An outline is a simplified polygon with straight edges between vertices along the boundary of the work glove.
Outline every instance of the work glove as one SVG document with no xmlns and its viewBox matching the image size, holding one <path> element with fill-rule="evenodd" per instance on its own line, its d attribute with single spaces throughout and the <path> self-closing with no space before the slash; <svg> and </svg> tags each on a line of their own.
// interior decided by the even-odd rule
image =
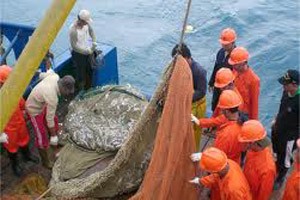
<svg viewBox="0 0 300 200">
<path fill-rule="evenodd" d="M 199 178 L 197 177 L 193 178 L 195 179 L 189 180 L 189 183 L 196 184 L 196 185 L 200 185 L 199 180 Z"/>
<path fill-rule="evenodd" d="M 55 136 L 51 136 L 50 139 L 50 145 L 57 146 L 58 144 L 58 138 L 56 134 Z"/>
<path fill-rule="evenodd" d="M 97 44 L 98 43 L 94 42 L 92 44 L 92 49 L 94 49 L 95 50 L 97 46 Z"/>
<path fill-rule="evenodd" d="M 85 51 L 86 54 L 89 55 L 93 53 L 93 49 L 91 48 L 87 48 Z"/>
<path fill-rule="evenodd" d="M 8 135 L 7 134 L 3 132 L 0 136 L 0 143 L 8 143 Z"/>
<path fill-rule="evenodd" d="M 194 162 L 200 161 L 202 154 L 203 153 L 194 153 L 190 155 L 190 159 Z"/>
<path fill-rule="evenodd" d="M 198 117 L 195 117 L 192 113 L 191 115 L 191 121 L 196 124 L 199 125 L 200 125 L 200 121 L 196 118 Z"/>
</svg>

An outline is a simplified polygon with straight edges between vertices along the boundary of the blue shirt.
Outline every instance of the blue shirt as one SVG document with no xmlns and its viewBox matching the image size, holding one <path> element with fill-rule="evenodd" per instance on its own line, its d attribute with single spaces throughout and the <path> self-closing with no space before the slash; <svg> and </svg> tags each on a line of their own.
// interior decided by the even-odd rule
<svg viewBox="0 0 300 200">
<path fill-rule="evenodd" d="M 193 80 L 194 93 L 193 96 L 193 102 L 195 102 L 201 99 L 206 95 L 207 85 L 207 73 L 205 69 L 197 62 L 192 59 L 192 63 L 190 67 L 192 72 Z"/>
<path fill-rule="evenodd" d="M 214 68 L 209 82 L 209 86 L 212 87 L 214 86 L 215 78 L 216 74 L 219 69 L 223 67 L 232 69 L 232 67 L 233 66 L 229 65 L 228 60 L 230 56 L 230 54 L 225 55 L 227 54 L 226 53 L 225 49 L 221 48 L 218 52 L 217 54 Z"/>
</svg>

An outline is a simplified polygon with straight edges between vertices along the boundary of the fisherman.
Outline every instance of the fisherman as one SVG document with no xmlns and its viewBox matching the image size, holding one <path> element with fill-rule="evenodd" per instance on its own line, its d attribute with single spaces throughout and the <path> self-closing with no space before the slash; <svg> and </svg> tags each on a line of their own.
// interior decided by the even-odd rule
<svg viewBox="0 0 300 200">
<path fill-rule="evenodd" d="M 193 59 L 190 50 L 187 45 L 183 43 L 180 49 L 179 50 L 178 45 L 175 46 L 172 51 L 172 57 L 173 57 L 178 53 L 184 57 L 188 63 L 191 69 L 193 80 L 193 85 L 194 91 L 192 101 L 192 112 L 197 118 L 201 118 L 205 117 L 206 111 L 206 103 L 207 77 L 207 73 L 205 69 L 197 62 Z M 196 149 L 199 149 L 200 142 L 201 140 L 201 133 L 202 131 L 200 127 L 195 125 L 194 128 L 195 139 L 196 145 Z"/>
<path fill-rule="evenodd" d="M 229 57 L 232 50 L 236 47 L 235 42 L 237 38 L 235 31 L 231 28 L 227 28 L 223 30 L 222 31 L 220 35 L 219 41 L 222 47 L 218 52 L 216 58 L 215 65 L 211 76 L 209 82 L 209 91 L 212 92 L 213 90 L 212 105 L 211 109 L 212 109 L 213 113 L 217 105 L 219 97 L 221 91 L 217 88 L 214 86 L 215 82 L 216 74 L 219 69 L 224 67 L 227 68 L 232 69 L 232 67 L 228 62 Z"/>
<path fill-rule="evenodd" d="M 233 69 L 236 76 L 234 83 L 243 98 L 246 110 L 246 114 L 247 114 L 249 119 L 258 119 L 258 108 L 260 89 L 260 80 L 259 78 L 250 67 L 248 64 L 249 57 L 249 53 L 248 52 L 245 48 L 241 47 L 237 47 L 231 52 L 230 56 L 229 61 L 228 59 L 229 64 L 233 66 Z"/>
<path fill-rule="evenodd" d="M 270 141 L 267 136 L 266 131 L 263 126 L 259 121 L 255 120 L 249 120 L 243 124 L 242 129 L 239 135 L 239 142 L 246 144 L 248 149 L 245 160 L 244 171 L 245 176 L 248 181 L 252 193 L 253 199 L 258 200 L 269 200 L 272 194 L 274 182 L 276 177 L 276 168 L 274 160 L 271 152 Z"/>
<path fill-rule="evenodd" d="M 57 132 L 58 130 L 58 120 L 55 114 L 58 103 L 58 96 L 62 96 L 66 97 L 74 93 L 74 89 L 75 81 L 72 76 L 67 75 L 60 79 L 56 73 L 52 72 L 53 73 L 48 73 L 46 77 L 39 83 L 33 89 L 28 98 L 26 102 L 26 109 L 29 115 L 30 120 L 32 124 L 35 135 L 35 144 L 39 151 L 42 161 L 43 165 L 47 168 L 51 169 L 54 164 L 50 161 L 49 154 L 49 145 L 48 134 L 50 134 L 50 144 L 56 146 L 58 142 Z"/>
<path fill-rule="evenodd" d="M 11 166 L 14 174 L 17 176 L 22 176 L 23 169 L 20 164 L 18 154 L 19 149 L 25 161 L 31 161 L 35 163 L 39 163 L 39 159 L 32 154 L 29 149 L 29 142 L 30 138 L 29 134 L 23 114 L 25 100 L 21 99 L 19 103 L 11 117 L 9 121 L 6 125 L 2 134 L 1 132 L 0 140 L 3 145 L 8 152 L 8 156 L 11 162 Z M 4 83 L 12 70 L 9 66 L 3 64 L 0 68 L 0 89 Z"/>
<path fill-rule="evenodd" d="M 227 157 L 233 160 L 239 164 L 241 163 L 241 154 L 243 150 L 243 146 L 238 140 L 238 135 L 241 130 L 241 125 L 239 121 L 238 122 L 239 116 L 239 106 L 241 105 L 242 101 L 239 95 L 235 91 L 231 90 L 224 90 L 221 94 L 219 100 L 218 106 L 222 111 L 226 119 L 221 126 L 217 129 L 216 134 L 216 138 L 213 146 L 219 149 L 226 153 Z"/>
<path fill-rule="evenodd" d="M 214 87 L 220 90 L 220 92 L 224 91 L 225 90 L 232 90 L 236 92 L 240 97 L 242 100 L 242 98 L 238 91 L 234 85 L 234 77 L 233 71 L 227 68 L 220 68 L 216 74 L 215 83 L 214 82 Z M 218 107 L 217 106 L 211 118 L 207 118 L 197 119 L 193 118 L 192 122 L 194 122 L 201 127 L 204 128 L 216 127 L 219 128 L 220 126 L 228 121 L 226 117 L 222 113 L 220 108 Z M 245 111 L 245 109 L 243 101 L 239 107 L 240 112 L 241 112 Z"/>
<path fill-rule="evenodd" d="M 284 181 L 285 176 L 288 170 L 291 166 L 292 152 L 296 147 L 295 142 L 299 136 L 300 131 L 299 124 L 299 100 L 300 93 L 299 78 L 299 71 L 297 70 L 289 69 L 282 77 L 278 79 L 279 83 L 283 85 L 283 93 L 279 110 L 273 126 L 272 127 L 272 135 L 273 149 L 277 156 L 276 166 L 278 171 L 278 176 L 275 183 L 275 189 L 279 189 Z"/>
<path fill-rule="evenodd" d="M 287 180 L 285 189 L 284 194 L 282 199 L 285 200 L 299 200 L 300 198 L 300 184 L 299 186 L 300 180 L 300 139 L 298 139 L 296 143 L 297 147 L 297 150 L 294 157 L 295 157 L 295 160 L 294 167 L 293 171 Z"/>
<path fill-rule="evenodd" d="M 195 153 L 191 155 L 191 160 L 194 162 L 200 161 L 199 163 L 200 169 L 206 171 L 211 174 L 200 178 L 196 177 L 188 182 L 209 188 L 211 189 L 211 199 L 234 200 L 250 200 L 252 199 L 249 185 L 239 165 L 235 162 L 227 158 L 226 154 L 222 151 L 214 147 L 210 147 L 202 153 Z"/>
<path fill-rule="evenodd" d="M 92 84 L 92 69 L 90 59 L 90 57 L 93 53 L 97 45 L 96 41 L 96 37 L 93 29 L 91 25 L 92 20 L 89 10 L 81 10 L 78 15 L 76 21 L 71 25 L 69 34 L 71 47 L 72 51 L 72 60 L 76 70 L 76 83 L 80 91 L 86 90 L 90 88 Z M 92 42 L 88 42 L 91 38 Z"/>
</svg>

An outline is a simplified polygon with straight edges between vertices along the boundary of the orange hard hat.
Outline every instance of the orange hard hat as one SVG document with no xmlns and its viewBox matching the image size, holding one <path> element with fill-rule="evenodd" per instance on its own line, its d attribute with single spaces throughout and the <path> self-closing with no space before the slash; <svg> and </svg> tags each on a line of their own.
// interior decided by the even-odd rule
<svg viewBox="0 0 300 200">
<path fill-rule="evenodd" d="M 208 148 L 202 153 L 201 158 L 199 164 L 201 169 L 211 172 L 218 172 L 225 168 L 227 164 L 227 157 L 225 153 L 219 149 L 214 147 L 209 147 L 211 148 Z"/>
<path fill-rule="evenodd" d="M 1 65 L 3 66 L 0 66 L 0 83 L 1 83 L 3 84 L 6 80 L 8 78 L 9 74 L 12 70 L 9 66 L 5 65 Z"/>
<path fill-rule="evenodd" d="M 229 44 L 235 41 L 236 39 L 236 35 L 235 31 L 231 28 L 227 28 L 223 30 L 222 29 L 222 33 L 221 31 L 219 42 L 224 45 L 225 45 Z"/>
<path fill-rule="evenodd" d="M 217 71 L 215 81 L 214 86 L 218 88 L 222 88 L 226 86 L 234 81 L 234 75 L 232 71 L 228 68 L 222 68 Z"/>
<path fill-rule="evenodd" d="M 241 105 L 242 103 L 242 101 L 239 95 L 233 90 L 223 90 L 219 98 L 218 107 L 222 109 L 228 109 L 237 107 Z"/>
<path fill-rule="evenodd" d="M 241 131 L 241 132 L 239 135 L 238 140 L 241 142 L 253 142 L 261 140 L 266 137 L 267 134 L 265 129 L 261 123 L 257 120 L 249 120 L 244 123 L 243 124 Z"/>
<path fill-rule="evenodd" d="M 234 48 L 230 54 L 230 58 L 229 58 L 228 62 L 230 65 L 234 65 L 242 63 L 248 61 L 249 57 L 249 52 L 243 47 L 237 47 L 235 48 Z"/>
</svg>

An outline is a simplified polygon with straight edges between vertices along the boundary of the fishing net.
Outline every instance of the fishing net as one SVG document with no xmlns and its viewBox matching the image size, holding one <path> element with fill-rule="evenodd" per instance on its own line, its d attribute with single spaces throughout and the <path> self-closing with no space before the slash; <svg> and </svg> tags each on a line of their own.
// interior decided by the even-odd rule
<svg viewBox="0 0 300 200">
<path fill-rule="evenodd" d="M 195 152 L 195 144 L 192 126 L 190 121 L 192 96 L 193 92 L 191 72 L 187 63 L 182 57 L 178 57 L 169 85 L 168 92 L 166 100 L 155 140 L 155 144 L 150 163 L 139 191 L 132 199 L 146 199 L 165 200 L 170 199 L 175 200 L 188 199 L 190 200 L 197 199 L 197 191 L 193 185 L 187 182 L 196 175 L 196 170 L 195 166 L 191 161 L 189 157 L 191 153 Z"/>
<path fill-rule="evenodd" d="M 60 180 L 61 167 L 66 164 L 59 157 L 54 167 L 50 184 L 52 195 L 60 197 L 86 197 L 103 198 L 114 197 L 120 194 L 128 193 L 136 190 L 141 183 L 149 164 L 159 122 L 161 124 L 158 133 L 159 137 L 156 139 L 155 150 L 149 171 L 142 188 L 147 188 L 148 192 L 153 191 L 150 196 L 157 192 L 158 197 L 168 199 L 173 192 L 181 197 L 186 194 L 185 199 L 194 199 L 196 192 L 194 187 L 186 182 L 195 175 L 195 171 L 194 166 L 189 159 L 189 155 L 195 150 L 192 127 L 190 122 L 191 104 L 192 92 L 193 94 L 191 72 L 185 60 L 179 56 L 173 76 L 172 73 L 174 67 L 172 63 L 166 68 L 160 83 L 153 96 L 142 115 L 125 140 L 123 144 L 114 157 L 110 157 L 104 160 L 105 164 L 98 168 L 85 177 L 80 176 L 66 181 Z M 151 173 L 159 186 L 152 189 L 153 184 L 145 184 L 150 179 Z M 163 117 L 161 119 L 162 107 L 164 107 Z M 168 82 L 172 74 L 172 82 Z M 157 161 L 157 166 L 152 164 Z M 157 156 L 161 153 L 161 159 Z M 170 86 L 169 93 L 166 92 Z M 166 192 L 165 196 L 161 193 Z M 140 198 L 145 197 L 141 194 Z"/>
</svg>

